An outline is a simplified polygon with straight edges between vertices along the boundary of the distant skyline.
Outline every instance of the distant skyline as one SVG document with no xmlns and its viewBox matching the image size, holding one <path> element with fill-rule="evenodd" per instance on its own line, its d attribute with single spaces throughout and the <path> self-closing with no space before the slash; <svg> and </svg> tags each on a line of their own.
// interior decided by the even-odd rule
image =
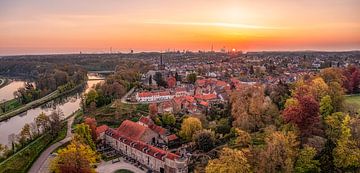
<svg viewBox="0 0 360 173">
<path fill-rule="evenodd" d="M 189 0 L 175 1 L 151 0 L 75 0 L 0 0 L 0 55 L 34 54 L 69 53 L 96 53 L 113 51 L 127 53 L 131 50 L 138 52 L 144 51 L 189 50 L 194 51 L 201 50 L 210 51 L 212 46 L 217 51 L 224 47 L 228 50 L 235 49 L 245 51 L 288 51 L 311 50 L 339 51 L 346 50 L 360 50 L 360 0 L 299 0 L 295 1 L 273 0 L 239 0 L 209 1 L 203 0 L 193 1 Z"/>
</svg>

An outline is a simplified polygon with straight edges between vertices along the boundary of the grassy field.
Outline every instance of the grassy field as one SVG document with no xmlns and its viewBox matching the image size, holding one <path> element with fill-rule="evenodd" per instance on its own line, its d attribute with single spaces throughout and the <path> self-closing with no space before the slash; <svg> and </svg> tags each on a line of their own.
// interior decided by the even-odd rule
<svg viewBox="0 0 360 173">
<path fill-rule="evenodd" d="M 118 169 L 120 170 L 116 170 L 115 173 L 134 173 L 132 171 L 125 169 Z"/>
<path fill-rule="evenodd" d="M 346 96 L 345 99 L 345 107 L 348 108 L 349 110 L 348 106 L 349 108 L 349 105 L 354 105 L 355 108 L 357 113 L 360 114 L 360 95 L 348 95 L 350 96 Z"/>
<path fill-rule="evenodd" d="M 17 101 L 19 100 L 15 99 L 14 99 L 1 103 L 0 104 L 0 117 L 1 115 L 16 109 L 22 106 L 22 104 Z"/>
<path fill-rule="evenodd" d="M 352 96 L 347 96 L 346 95 L 345 100 L 347 103 L 351 103 L 356 104 L 360 106 L 360 95 L 350 95 Z"/>
</svg>

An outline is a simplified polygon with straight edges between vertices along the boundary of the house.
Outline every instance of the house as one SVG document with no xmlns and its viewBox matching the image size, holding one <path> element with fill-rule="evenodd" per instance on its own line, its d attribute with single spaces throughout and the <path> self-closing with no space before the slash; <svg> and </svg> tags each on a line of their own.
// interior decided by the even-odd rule
<svg viewBox="0 0 360 173">
<path fill-rule="evenodd" d="M 152 102 L 157 101 L 170 100 L 175 96 L 171 94 L 170 91 L 155 91 L 151 92 L 145 91 L 143 92 L 138 92 L 135 97 L 138 102 Z"/>
<path fill-rule="evenodd" d="M 175 97 L 180 97 L 190 95 L 190 94 L 185 87 L 176 87 L 175 90 Z"/>
<path fill-rule="evenodd" d="M 161 102 L 159 105 L 159 111 L 157 112 L 162 113 L 166 112 L 173 113 L 173 102 L 171 101 L 163 101 L 165 102 Z"/>
<path fill-rule="evenodd" d="M 163 143 L 164 141 L 157 133 L 148 127 L 144 126 L 141 125 L 135 122 L 128 120 L 126 120 L 121 123 L 121 124 L 116 130 L 124 136 L 125 136 L 137 141 L 142 141 L 142 142 L 155 144 L 159 143 Z"/>
<path fill-rule="evenodd" d="M 116 150 L 132 158 L 156 172 L 165 173 L 188 173 L 188 159 L 184 154 L 178 155 L 161 149 L 140 141 L 131 138 L 126 135 L 122 134 L 121 131 L 109 128 L 110 129 L 106 130 L 102 138 L 103 142 L 109 145 Z"/>
</svg>

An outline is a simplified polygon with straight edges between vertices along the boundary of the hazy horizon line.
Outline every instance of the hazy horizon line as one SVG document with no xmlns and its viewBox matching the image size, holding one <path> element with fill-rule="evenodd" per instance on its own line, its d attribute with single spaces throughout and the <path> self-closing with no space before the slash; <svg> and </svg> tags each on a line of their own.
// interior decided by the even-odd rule
<svg viewBox="0 0 360 173">
<path fill-rule="evenodd" d="M 103 51 L 95 52 L 85 52 L 81 51 L 77 52 L 52 52 L 34 53 L 4 54 L 0 53 L 0 57 L 19 56 L 33 56 L 40 55 L 38 56 L 51 55 L 67 55 L 96 54 L 130 54 L 151 53 L 165 53 L 178 52 L 178 51 L 182 53 L 183 51 L 178 50 L 174 51 L 168 51 L 150 50 L 147 50 L 143 51 L 134 51 L 133 53 L 129 52 L 121 51 L 107 52 Z M 333 53 L 340 52 L 360 52 L 360 48 L 358 49 L 350 49 L 344 50 L 346 49 L 340 50 L 335 50 L 307 49 L 303 49 L 283 50 L 266 50 L 246 51 L 239 50 L 235 52 L 242 52 L 243 54 L 261 52 L 280 52 L 278 53 L 285 52 L 319 52 L 330 53 L 335 52 Z M 231 52 L 230 49 L 223 52 L 219 51 L 203 50 L 185 50 L 185 52 L 199 53 L 199 51 L 207 53 L 213 52 L 216 53 L 226 53 Z"/>
</svg>

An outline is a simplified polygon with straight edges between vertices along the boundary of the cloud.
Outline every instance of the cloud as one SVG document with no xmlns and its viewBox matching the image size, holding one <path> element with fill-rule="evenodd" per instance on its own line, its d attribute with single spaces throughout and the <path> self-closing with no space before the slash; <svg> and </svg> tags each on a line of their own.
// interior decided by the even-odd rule
<svg viewBox="0 0 360 173">
<path fill-rule="evenodd" d="M 151 20 L 149 20 L 144 22 L 145 24 L 149 24 L 168 25 L 177 25 L 196 26 L 201 26 L 220 27 L 233 28 L 252 29 L 284 29 L 280 27 L 264 26 L 258 25 L 254 25 L 238 23 L 233 23 L 215 22 L 187 22 L 169 21 Z"/>
</svg>

